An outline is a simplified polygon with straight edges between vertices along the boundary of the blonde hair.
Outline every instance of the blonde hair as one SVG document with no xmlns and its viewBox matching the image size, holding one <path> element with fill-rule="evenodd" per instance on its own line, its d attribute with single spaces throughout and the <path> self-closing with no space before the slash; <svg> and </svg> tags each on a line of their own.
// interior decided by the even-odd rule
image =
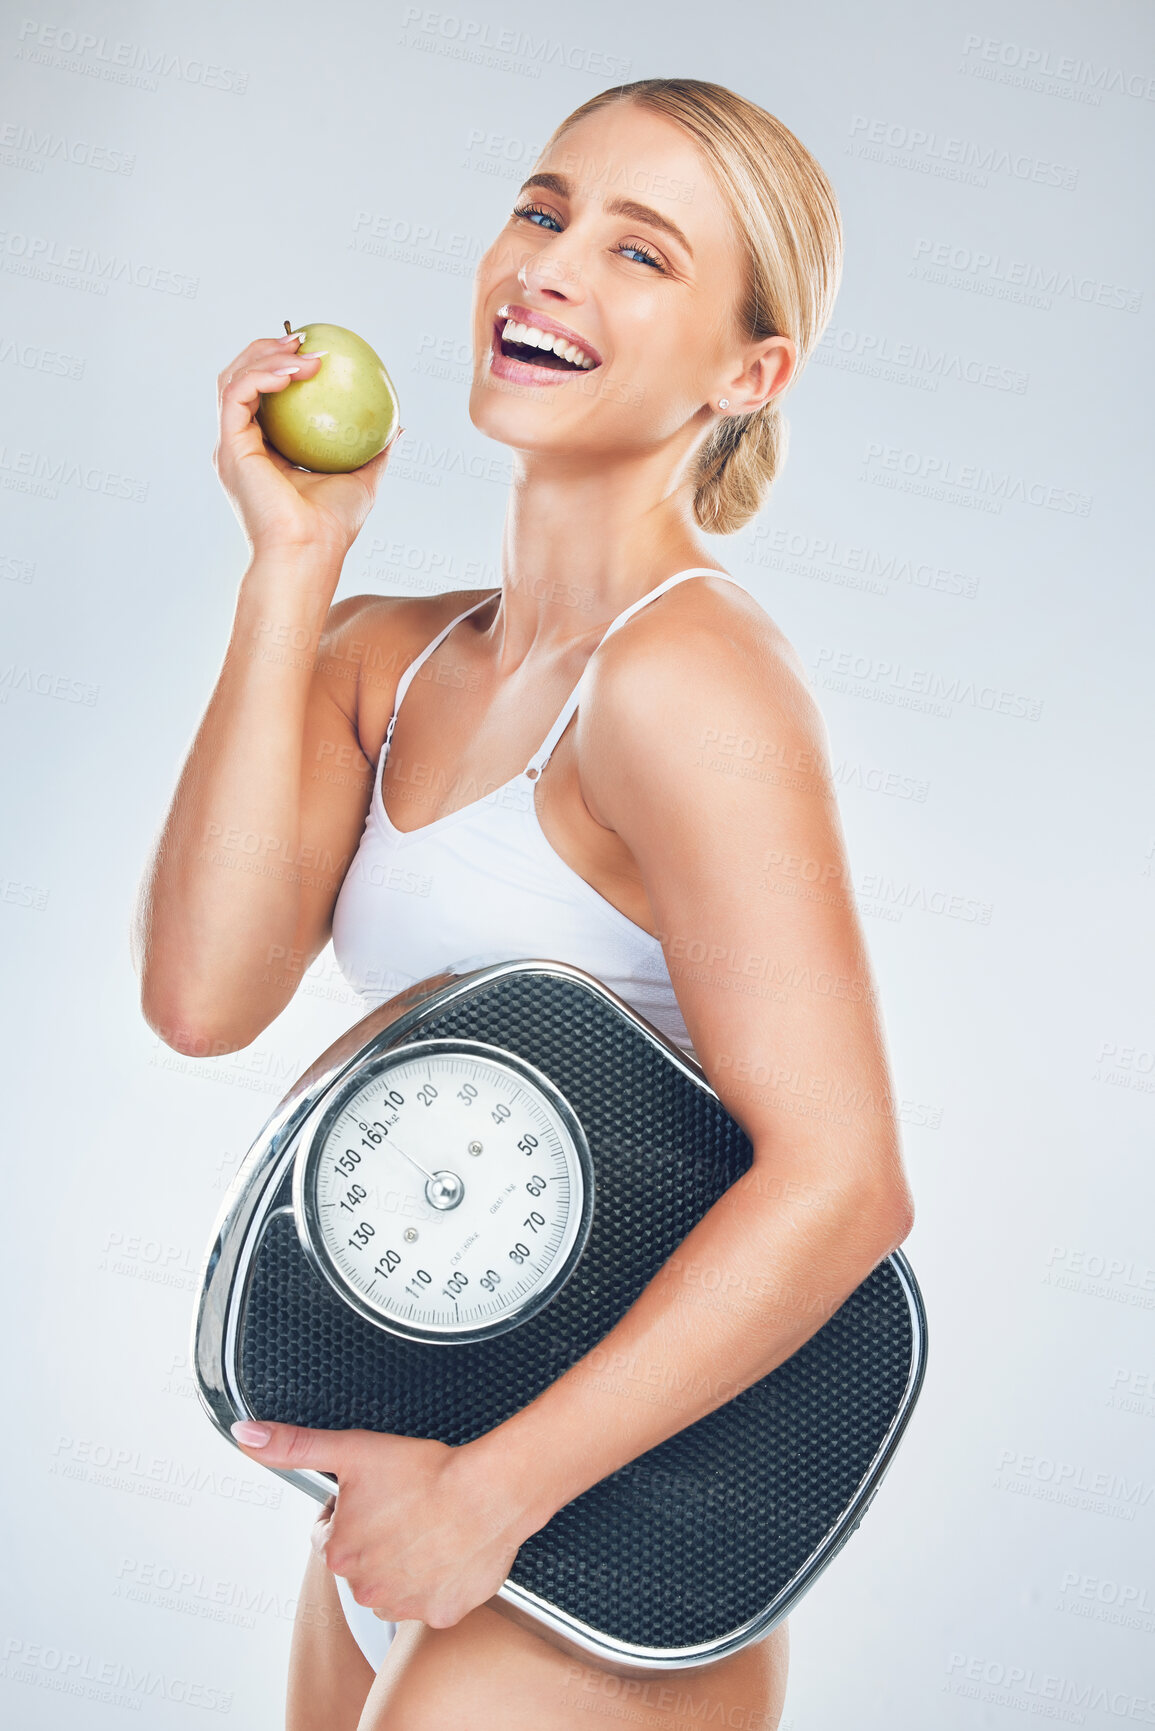
<svg viewBox="0 0 1155 1731">
<path fill-rule="evenodd" d="M 720 85 L 696 80 L 651 78 L 605 90 L 581 105 L 554 130 L 542 155 L 579 121 L 611 104 L 630 100 L 680 125 L 694 139 L 728 203 L 748 257 L 747 277 L 737 313 L 740 329 L 753 341 L 776 335 L 791 336 L 797 347 L 796 380 L 831 316 L 842 267 L 842 229 L 836 195 L 822 168 L 796 137 L 771 113 Z M 716 534 L 733 534 L 757 513 L 786 453 L 787 429 L 778 397 L 751 414 L 723 416 L 701 447 L 695 476 L 694 515 L 699 528 Z"/>
</svg>

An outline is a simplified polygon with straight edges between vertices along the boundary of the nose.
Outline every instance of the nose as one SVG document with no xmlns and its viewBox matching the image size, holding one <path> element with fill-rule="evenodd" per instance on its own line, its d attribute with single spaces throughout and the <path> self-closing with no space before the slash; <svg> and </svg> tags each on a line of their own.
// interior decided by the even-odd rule
<svg viewBox="0 0 1155 1731">
<path fill-rule="evenodd" d="M 538 292 L 548 297 L 572 303 L 582 300 L 580 265 L 572 251 L 553 245 L 544 246 L 534 251 L 521 265 L 517 273 L 518 281 L 527 294 Z"/>
</svg>

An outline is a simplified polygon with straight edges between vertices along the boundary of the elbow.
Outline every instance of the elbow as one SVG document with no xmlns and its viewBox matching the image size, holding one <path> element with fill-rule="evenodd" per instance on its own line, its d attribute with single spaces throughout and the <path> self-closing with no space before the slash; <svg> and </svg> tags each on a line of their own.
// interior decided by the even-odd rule
<svg viewBox="0 0 1155 1731">
<path fill-rule="evenodd" d="M 872 1222 L 880 1260 L 899 1248 L 912 1231 L 915 1219 L 914 1202 L 909 1187 L 901 1177 L 887 1185 L 876 1187 L 870 1199 Z"/>
<path fill-rule="evenodd" d="M 251 1044 L 263 1028 L 242 1028 L 238 1024 L 210 1011 L 208 1007 L 184 1000 L 155 986 L 146 974 L 142 982 L 141 1007 L 143 1017 L 148 1026 L 167 1047 L 183 1055 L 198 1058 L 213 1058 L 237 1051 Z"/>
<path fill-rule="evenodd" d="M 882 1261 L 901 1246 L 912 1230 L 915 1216 L 913 1199 L 902 1172 L 861 1173 L 848 1183 L 828 1192 L 833 1206 L 831 1229 L 842 1241 L 859 1278 L 863 1279 Z"/>
<path fill-rule="evenodd" d="M 913 1199 L 908 1189 L 904 1187 L 901 1195 L 896 1201 L 894 1209 L 886 1254 L 898 1248 L 912 1232 L 915 1221 L 915 1213 Z"/>
<path fill-rule="evenodd" d="M 225 974 L 222 963 L 205 961 L 190 942 L 166 942 L 151 924 L 147 903 L 142 895 L 130 932 L 130 952 L 139 983 L 139 1001 L 144 1022 L 165 1045 L 186 1057 L 215 1058 L 249 1046 L 284 1007 L 289 994 L 279 1000 L 243 974 Z"/>
</svg>

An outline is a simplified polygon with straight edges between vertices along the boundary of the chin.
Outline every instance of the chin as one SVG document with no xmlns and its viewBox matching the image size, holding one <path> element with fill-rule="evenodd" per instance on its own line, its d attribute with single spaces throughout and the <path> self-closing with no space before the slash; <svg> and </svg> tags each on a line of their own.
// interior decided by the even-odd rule
<svg viewBox="0 0 1155 1731">
<path fill-rule="evenodd" d="M 565 448 L 573 444 L 572 427 L 567 430 L 568 416 L 559 415 L 557 405 L 534 393 L 483 373 L 474 377 L 469 396 L 468 413 L 472 425 L 486 437 L 515 448 L 540 450 Z"/>
</svg>

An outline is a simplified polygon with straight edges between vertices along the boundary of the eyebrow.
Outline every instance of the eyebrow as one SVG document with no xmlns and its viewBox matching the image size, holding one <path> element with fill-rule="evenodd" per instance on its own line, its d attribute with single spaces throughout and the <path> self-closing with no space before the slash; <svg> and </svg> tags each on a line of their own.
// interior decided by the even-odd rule
<svg viewBox="0 0 1155 1731">
<path fill-rule="evenodd" d="M 649 206 L 628 199 L 618 198 L 603 206 L 608 214 L 628 217 L 648 224 L 671 236 L 682 246 L 689 257 L 693 259 L 693 250 L 685 235 L 677 225 Z M 553 191 L 564 197 L 572 196 L 571 184 L 566 177 L 549 172 L 532 175 L 523 185 L 521 191 L 533 186 L 540 186 Z"/>
</svg>

